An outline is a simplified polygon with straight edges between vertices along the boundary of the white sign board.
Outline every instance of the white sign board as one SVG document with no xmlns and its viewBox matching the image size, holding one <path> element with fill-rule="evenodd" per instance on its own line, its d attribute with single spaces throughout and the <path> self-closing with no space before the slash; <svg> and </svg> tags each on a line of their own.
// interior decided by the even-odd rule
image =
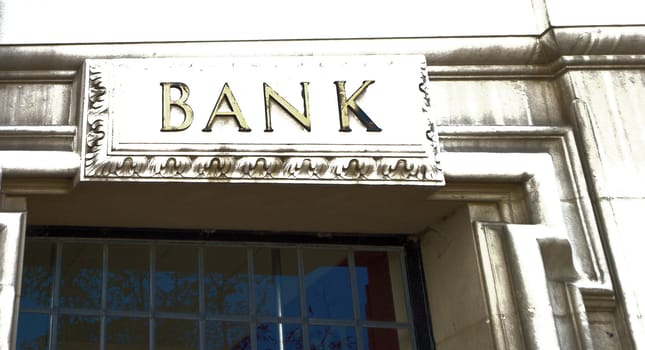
<svg viewBox="0 0 645 350">
<path fill-rule="evenodd" d="M 351 183 L 443 185 L 443 175 L 436 160 L 437 146 L 436 134 L 427 112 L 429 104 L 426 88 L 425 60 L 423 56 L 349 56 L 345 57 L 267 57 L 188 59 L 129 59 L 87 60 L 84 67 L 84 90 L 82 128 L 83 162 L 82 181 L 104 180 L 262 182 Z"/>
</svg>

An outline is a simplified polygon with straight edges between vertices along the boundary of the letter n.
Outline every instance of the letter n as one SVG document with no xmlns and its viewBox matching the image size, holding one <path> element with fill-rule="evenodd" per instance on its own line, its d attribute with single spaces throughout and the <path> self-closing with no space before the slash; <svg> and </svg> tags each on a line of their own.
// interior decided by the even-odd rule
<svg viewBox="0 0 645 350">
<path fill-rule="evenodd" d="M 275 102 L 286 112 L 302 125 L 307 131 L 311 131 L 309 105 L 309 97 L 308 90 L 309 82 L 301 82 L 304 108 L 304 114 L 300 112 L 291 104 L 266 83 L 263 84 L 264 88 L 265 117 L 266 121 L 266 127 L 265 131 L 269 132 L 273 131 L 271 124 L 271 101 Z"/>
</svg>

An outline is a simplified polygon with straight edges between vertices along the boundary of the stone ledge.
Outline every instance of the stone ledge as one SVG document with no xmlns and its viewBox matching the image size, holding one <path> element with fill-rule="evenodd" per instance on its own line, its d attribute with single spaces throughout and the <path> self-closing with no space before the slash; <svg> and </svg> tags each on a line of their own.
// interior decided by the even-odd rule
<svg viewBox="0 0 645 350">
<path fill-rule="evenodd" d="M 45 178 L 49 177 L 56 178 L 73 178 L 77 176 L 81 164 L 80 157 L 77 153 L 60 151 L 0 151 L 0 167 L 2 167 L 2 173 L 3 179 L 15 177 L 34 178 Z"/>
<path fill-rule="evenodd" d="M 86 58 L 210 57 L 227 56 L 274 56 L 345 55 L 424 54 L 428 63 L 430 76 L 556 76 L 568 67 L 645 66 L 645 25 L 623 26 L 551 27 L 540 35 L 456 37 L 389 38 L 355 39 L 237 41 L 97 44 L 11 45 L 0 45 L 0 58 L 4 71 L 56 71 L 64 76 L 61 71 L 78 69 Z"/>
<path fill-rule="evenodd" d="M 4 151 L 12 150 L 33 151 L 74 151 L 75 147 L 76 131 L 76 126 L 0 126 L 0 149 Z"/>
</svg>

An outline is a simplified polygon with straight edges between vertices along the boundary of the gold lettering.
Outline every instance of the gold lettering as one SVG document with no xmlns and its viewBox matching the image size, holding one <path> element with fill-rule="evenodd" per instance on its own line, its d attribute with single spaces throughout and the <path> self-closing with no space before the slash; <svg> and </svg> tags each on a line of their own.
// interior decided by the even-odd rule
<svg viewBox="0 0 645 350">
<path fill-rule="evenodd" d="M 345 81 L 335 81 L 334 84 L 336 85 L 340 122 L 341 127 L 339 131 L 344 132 L 350 132 L 352 131 L 349 125 L 349 120 L 348 109 L 350 109 L 359 120 L 367 129 L 367 131 L 371 131 L 378 132 L 382 131 L 356 103 L 356 99 L 365 91 L 367 87 L 375 82 L 374 80 L 365 80 L 362 84 L 351 96 L 348 100 L 346 97 Z"/>
<path fill-rule="evenodd" d="M 265 132 L 269 132 L 273 131 L 271 124 L 271 110 L 270 105 L 271 101 L 276 102 L 283 110 L 289 114 L 304 127 L 307 131 L 311 131 L 310 120 L 308 87 L 310 82 L 301 82 L 304 108 L 304 114 L 299 112 L 298 110 L 266 83 L 264 83 L 264 95 L 265 111 L 266 127 Z"/>
<path fill-rule="evenodd" d="M 234 117 L 241 132 L 250 132 L 251 130 L 248 125 L 236 100 L 227 82 L 225 83 L 214 107 L 206 126 L 202 131 L 206 132 L 210 132 L 215 121 L 215 118 L 219 116 L 226 117 Z M 231 110 L 232 111 L 218 111 L 225 100 Z"/>
<path fill-rule="evenodd" d="M 190 93 L 188 86 L 186 84 L 177 82 L 164 82 L 159 84 L 162 86 L 162 125 L 161 132 L 174 131 L 182 131 L 187 129 L 192 123 L 194 114 L 192 109 L 186 102 Z M 178 126 L 171 126 L 171 106 L 174 105 L 182 109 L 184 117 L 183 122 Z M 181 94 L 177 100 L 171 100 L 170 94 L 171 88 L 175 88 L 179 90 Z"/>
</svg>

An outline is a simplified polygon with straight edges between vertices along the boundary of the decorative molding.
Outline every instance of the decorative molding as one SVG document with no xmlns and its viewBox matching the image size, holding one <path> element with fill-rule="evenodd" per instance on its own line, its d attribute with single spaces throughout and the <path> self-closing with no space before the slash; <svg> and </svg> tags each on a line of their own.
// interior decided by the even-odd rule
<svg viewBox="0 0 645 350">
<path fill-rule="evenodd" d="M 501 154 L 509 152 L 527 154 L 538 153 L 546 153 L 550 155 L 558 180 L 560 206 L 565 212 L 568 218 L 566 222 L 567 232 L 582 262 L 583 270 L 586 276 L 577 284 L 586 288 L 612 289 L 612 285 L 600 235 L 589 195 L 580 157 L 571 127 L 550 127 L 528 126 L 524 127 L 506 126 L 439 126 L 439 135 L 442 141 L 442 156 L 444 160 L 452 154 L 458 154 L 464 152 L 500 152 Z M 450 180 L 450 171 L 446 167 L 446 177 Z"/>
<path fill-rule="evenodd" d="M 74 151 L 76 148 L 76 137 L 77 129 L 75 126 L 59 125 L 55 126 L 0 126 L 0 150 L 21 150 L 44 151 Z"/>
<path fill-rule="evenodd" d="M 436 125 L 429 116 L 431 104 L 428 83 L 427 65 L 423 64 L 420 69 L 421 73 L 420 77 L 421 81 L 419 85 L 419 89 L 423 96 L 424 103 L 422 109 L 422 113 L 426 118 L 428 122 L 428 129 L 426 132 L 426 138 L 429 140 L 432 147 L 430 154 L 433 154 L 437 168 L 441 170 L 439 155 L 439 139 L 438 135 L 436 131 Z"/>
<path fill-rule="evenodd" d="M 24 71 L 20 70 L 4 70 L 0 72 L 0 82 L 5 83 L 18 82 L 41 83 L 57 83 L 55 82 L 71 83 L 74 79 L 77 73 L 77 70 L 37 70 L 33 71 L 29 70 Z"/>
<path fill-rule="evenodd" d="M 426 64 L 421 65 L 419 89 L 423 100 L 422 117 L 426 118 L 429 130 L 425 131 L 429 146 L 428 154 L 420 153 L 415 156 L 382 155 L 370 156 L 323 155 L 283 154 L 267 152 L 253 152 L 261 154 L 241 155 L 217 155 L 209 156 L 188 154 L 168 155 L 111 155 L 109 148 L 110 106 L 107 76 L 98 65 L 89 62 L 87 69 L 88 84 L 87 91 L 87 119 L 83 149 L 84 169 L 81 170 L 81 180 L 100 180 L 199 181 L 246 182 L 268 181 L 275 182 L 290 182 L 295 181 L 323 183 L 329 182 L 340 183 L 383 183 L 440 185 L 444 183 L 442 170 L 438 162 L 434 162 L 439 152 L 438 137 L 428 112 L 430 104 L 427 88 Z"/>
<path fill-rule="evenodd" d="M 426 158 L 405 158 L 349 157 L 294 157 L 274 156 L 231 157 L 221 156 L 208 157 L 196 156 L 106 156 L 100 153 L 98 152 L 86 158 L 86 177 L 107 179 L 130 178 L 160 179 L 229 180 L 233 179 L 316 180 L 359 180 L 408 182 L 418 180 L 436 180 L 442 173 L 435 167 L 429 166 Z"/>
<path fill-rule="evenodd" d="M 561 344 L 583 344 L 582 348 L 591 349 L 591 338 L 588 324 L 583 316 L 586 312 L 583 304 L 574 302 L 567 303 L 560 300 L 567 298 L 575 298 L 579 293 L 575 284 L 579 278 L 570 242 L 551 227 L 540 225 L 522 225 L 475 221 L 474 226 L 474 233 L 485 293 L 492 331 L 496 349 L 538 349 L 542 348 L 555 349 L 561 348 Z M 571 295 L 557 294 L 553 292 L 559 288 L 570 290 Z"/>
<path fill-rule="evenodd" d="M 0 57 L 4 71 L 23 71 L 35 77 L 42 75 L 44 79 L 64 79 L 70 70 L 76 70 L 85 59 L 105 58 L 203 57 L 280 55 L 289 56 L 420 54 L 424 55 L 429 65 L 430 77 L 457 78 L 514 76 L 518 77 L 554 77 L 570 69 L 637 67 L 645 67 L 645 25 L 621 26 L 602 26 L 551 27 L 542 33 L 531 35 L 408 38 L 297 40 L 145 43 L 71 44 L 49 45 L 4 45 Z M 11 79 L 22 78 L 22 73 L 17 74 L 0 72 L 0 79 L 8 73 Z"/>
</svg>

